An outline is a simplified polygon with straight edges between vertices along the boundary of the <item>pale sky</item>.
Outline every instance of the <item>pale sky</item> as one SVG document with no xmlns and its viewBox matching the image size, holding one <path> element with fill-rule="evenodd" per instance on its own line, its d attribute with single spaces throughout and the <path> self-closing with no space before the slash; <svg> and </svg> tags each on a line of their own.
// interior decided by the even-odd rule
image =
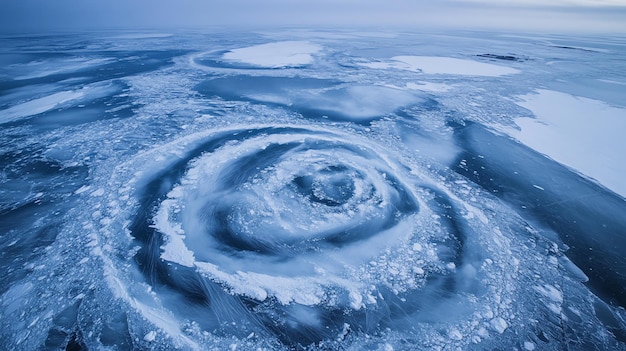
<svg viewBox="0 0 626 351">
<path fill-rule="evenodd" d="M 0 0 L 0 33 L 30 31 L 133 28 L 178 28 L 202 26 L 226 26 L 230 27 L 275 26 L 375 27 L 410 27 L 428 29 L 454 28 L 459 29 L 493 29 L 550 32 L 566 32 L 571 31 L 594 33 L 602 32 L 626 33 L 626 0 L 388 0 L 175 0 Z"/>
</svg>

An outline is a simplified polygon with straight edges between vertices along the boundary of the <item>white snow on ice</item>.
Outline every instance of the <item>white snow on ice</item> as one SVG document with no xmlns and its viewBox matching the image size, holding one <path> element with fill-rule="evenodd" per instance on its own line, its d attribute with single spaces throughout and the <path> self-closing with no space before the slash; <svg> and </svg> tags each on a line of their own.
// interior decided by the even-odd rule
<svg viewBox="0 0 626 351">
<path fill-rule="evenodd" d="M 159 209 L 155 217 L 154 227 L 158 229 L 165 234 L 165 242 L 162 246 L 161 258 L 168 261 L 175 262 L 188 267 L 192 267 L 195 261 L 194 253 L 188 249 L 184 243 L 185 233 L 180 224 L 178 223 L 171 223 L 169 220 L 169 211 L 179 210 L 175 201 L 168 199 L 163 202 L 163 206 Z"/>
<path fill-rule="evenodd" d="M 520 73 L 520 71 L 513 68 L 470 60 L 446 57 L 428 56 L 394 56 L 390 61 L 384 62 L 373 62 L 360 64 L 367 67 L 377 69 L 398 69 L 416 72 L 421 72 L 425 74 L 445 74 L 456 75 L 479 76 L 493 76 L 491 77 Z"/>
<path fill-rule="evenodd" d="M 77 57 L 75 58 L 65 59 L 33 61 L 25 64 L 15 65 L 11 67 L 13 71 L 18 72 L 18 76 L 14 77 L 15 80 L 23 80 L 36 78 L 40 78 L 56 74 L 65 74 L 79 71 L 85 69 L 94 67 L 113 62 L 113 59 L 109 58 L 87 58 Z"/>
<path fill-rule="evenodd" d="M 53 109 L 65 103 L 82 98 L 85 93 L 81 90 L 76 91 L 63 91 L 40 98 L 34 99 L 24 103 L 13 106 L 0 112 L 0 123 L 6 123 L 21 119 L 21 118 L 39 114 Z"/>
<path fill-rule="evenodd" d="M 86 86 L 77 90 L 72 90 L 62 91 L 21 103 L 0 111 L 0 124 L 14 121 L 46 112 L 60 107 L 64 107 L 71 103 L 76 103 L 98 98 L 110 94 L 116 89 L 114 85 L 107 83 L 97 83 L 95 84 Z"/>
<path fill-rule="evenodd" d="M 270 43 L 241 48 L 231 50 L 223 55 L 223 59 L 258 66 L 271 68 L 290 67 L 306 65 L 312 63 L 314 59 L 313 55 L 323 49 L 319 45 L 306 41 L 285 41 L 281 42 Z"/>
<path fill-rule="evenodd" d="M 521 129 L 499 127 L 497 128 L 535 150 L 596 180 L 603 185 L 621 195 L 626 197 L 626 183 L 623 178 L 626 173 L 626 159 L 623 154 L 626 149 L 626 139 L 623 134 L 626 129 L 626 109 L 611 106 L 601 101 L 575 96 L 557 91 L 539 90 L 534 94 L 523 95 L 517 104 L 532 111 L 536 118 L 522 117 L 514 121 Z"/>
</svg>

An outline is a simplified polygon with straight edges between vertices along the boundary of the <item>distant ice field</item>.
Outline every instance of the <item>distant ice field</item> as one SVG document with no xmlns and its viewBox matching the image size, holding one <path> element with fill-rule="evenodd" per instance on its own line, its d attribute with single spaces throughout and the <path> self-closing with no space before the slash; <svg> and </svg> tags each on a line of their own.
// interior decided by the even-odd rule
<svg viewBox="0 0 626 351">
<path fill-rule="evenodd" d="M 153 33 L 149 31 L 0 37 L 0 205 L 0 349 L 223 350 L 452 350 L 626 350 L 626 192 L 624 146 L 626 73 L 623 68 L 626 38 L 508 35 L 488 33 L 411 33 L 302 30 L 298 31 Z"/>
</svg>

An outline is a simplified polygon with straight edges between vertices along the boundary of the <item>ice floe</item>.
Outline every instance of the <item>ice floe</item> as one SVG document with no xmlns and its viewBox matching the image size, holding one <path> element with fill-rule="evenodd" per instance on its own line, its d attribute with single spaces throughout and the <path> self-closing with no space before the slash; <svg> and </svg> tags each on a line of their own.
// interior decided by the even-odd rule
<svg viewBox="0 0 626 351">
<path fill-rule="evenodd" d="M 233 49 L 223 55 L 224 60 L 248 64 L 256 66 L 272 68 L 301 66 L 313 63 L 315 54 L 322 50 L 322 46 L 306 41 L 284 41 L 280 42 L 262 44 L 248 47 Z"/>
<path fill-rule="evenodd" d="M 490 76 L 494 77 L 519 73 L 520 71 L 514 68 L 470 60 L 449 57 L 427 56 L 396 56 L 387 61 L 362 63 L 363 66 L 376 69 L 396 69 L 405 70 L 427 74 L 442 74 L 472 76 Z"/>
<path fill-rule="evenodd" d="M 533 149 L 594 179 L 606 187 L 626 197 L 626 183 L 623 178 L 626 173 L 626 162 L 624 162 L 624 150 L 626 150 L 626 140 L 623 135 L 626 130 L 626 109 L 612 106 L 600 101 L 549 90 L 540 89 L 535 93 L 521 96 L 517 104 L 530 110 L 537 118 L 521 117 L 514 120 L 520 129 L 510 128 L 498 128 Z"/>
</svg>

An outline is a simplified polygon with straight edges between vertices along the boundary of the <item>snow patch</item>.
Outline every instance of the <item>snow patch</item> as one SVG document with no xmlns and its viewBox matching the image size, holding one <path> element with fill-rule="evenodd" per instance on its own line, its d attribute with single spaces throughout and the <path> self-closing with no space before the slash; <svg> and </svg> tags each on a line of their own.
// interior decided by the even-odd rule
<svg viewBox="0 0 626 351">
<path fill-rule="evenodd" d="M 313 278 L 303 277 L 287 278 L 289 277 L 273 276 L 259 273 L 238 271 L 236 274 L 228 274 L 221 271 L 213 264 L 202 262 L 196 262 L 195 264 L 204 273 L 215 279 L 227 283 L 232 292 L 250 297 L 263 302 L 269 295 L 274 296 L 282 305 L 288 305 L 295 302 L 295 303 L 307 306 L 311 306 L 319 304 L 326 295 L 321 286 L 323 282 Z"/>
<path fill-rule="evenodd" d="M 176 207 L 176 202 L 170 199 L 164 201 L 162 205 L 159 209 L 154 219 L 155 222 L 154 227 L 163 233 L 166 241 L 161 247 L 162 251 L 161 258 L 167 261 L 174 262 L 187 267 L 193 267 L 195 260 L 194 253 L 188 249 L 184 241 L 185 237 L 184 231 L 179 223 L 170 221 L 170 211 Z"/>
<path fill-rule="evenodd" d="M 425 74 L 445 74 L 475 76 L 491 76 L 493 77 L 520 73 L 520 71 L 513 68 L 469 60 L 448 57 L 426 56 L 394 56 L 390 61 L 384 62 L 373 62 L 360 64 L 366 67 L 377 69 L 398 69 L 424 73 Z"/>
<path fill-rule="evenodd" d="M 65 103 L 84 97 L 84 92 L 79 90 L 80 91 L 64 91 L 52 94 L 44 97 L 31 100 L 30 101 L 13 106 L 0 112 L 0 123 L 6 123 L 18 120 L 22 118 L 31 116 L 43 113 L 53 109 Z"/>
<path fill-rule="evenodd" d="M 589 99 L 551 90 L 539 90 L 535 93 L 522 96 L 517 104 L 530 110 L 537 118 L 518 117 L 514 122 L 521 128 L 500 127 L 496 128 L 535 150 L 596 180 L 603 185 L 621 195 L 626 197 L 626 183 L 623 176 L 626 172 L 626 162 L 624 162 L 623 152 L 626 148 L 626 138 L 622 135 L 626 129 L 626 109 L 611 106 L 601 101 Z"/>
<path fill-rule="evenodd" d="M 282 42 L 269 43 L 231 50 L 223 55 L 224 60 L 232 61 L 264 67 L 273 68 L 290 67 L 306 65 L 314 62 L 313 54 L 318 53 L 323 47 L 307 41 L 284 41 Z"/>
<path fill-rule="evenodd" d="M 10 107 L 0 111 L 0 124 L 7 123 L 33 116 L 58 108 L 68 107 L 72 104 L 76 104 L 90 100 L 96 99 L 113 93 L 117 89 L 113 84 L 107 83 L 97 83 L 75 90 L 62 91 L 49 95 L 33 99 Z"/>
</svg>

